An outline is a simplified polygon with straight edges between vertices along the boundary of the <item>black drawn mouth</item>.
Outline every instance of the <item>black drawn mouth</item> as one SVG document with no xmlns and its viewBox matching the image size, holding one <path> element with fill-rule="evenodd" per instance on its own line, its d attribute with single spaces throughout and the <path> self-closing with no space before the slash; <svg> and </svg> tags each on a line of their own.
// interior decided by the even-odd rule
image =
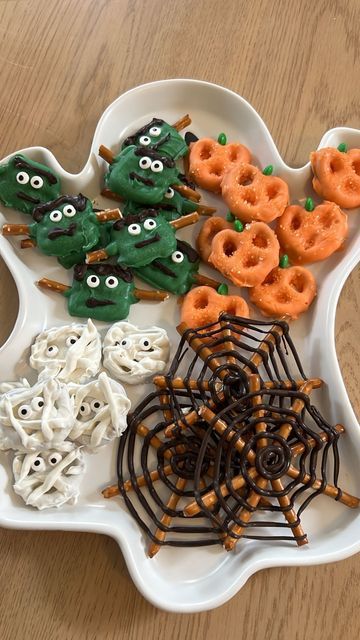
<svg viewBox="0 0 360 640">
<path fill-rule="evenodd" d="M 70 236 L 70 237 L 74 235 L 77 227 L 76 223 L 71 223 L 68 228 L 55 228 L 48 232 L 48 238 L 51 240 L 55 240 L 59 237 L 64 236 Z"/>
<path fill-rule="evenodd" d="M 114 305 L 115 303 L 114 301 L 106 299 L 101 300 L 93 298 L 88 298 L 86 301 L 86 306 L 89 308 L 94 308 L 103 306 Z"/>
<path fill-rule="evenodd" d="M 16 195 L 17 197 L 26 201 L 30 202 L 34 204 L 38 204 L 40 203 L 40 199 L 37 199 L 21 191 L 20 191 L 16 193 Z"/>
<path fill-rule="evenodd" d="M 137 243 L 135 243 L 134 247 L 138 249 L 143 247 L 148 246 L 159 241 L 160 241 L 161 238 L 159 234 L 157 232 L 153 237 L 142 241 L 140 241 Z"/>
<path fill-rule="evenodd" d="M 132 172 L 129 174 L 129 178 L 132 180 L 136 180 L 135 179 L 141 182 L 147 186 L 154 186 L 154 181 L 149 178 L 145 178 L 134 172 Z"/>
</svg>

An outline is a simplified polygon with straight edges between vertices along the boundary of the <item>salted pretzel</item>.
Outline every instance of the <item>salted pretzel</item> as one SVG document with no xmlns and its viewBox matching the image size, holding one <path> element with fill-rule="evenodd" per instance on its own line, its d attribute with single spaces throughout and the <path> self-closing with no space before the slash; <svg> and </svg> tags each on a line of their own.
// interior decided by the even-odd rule
<svg viewBox="0 0 360 640">
<path fill-rule="evenodd" d="M 289 201 L 289 191 L 288 186 L 285 181 L 276 176 L 270 175 L 265 175 L 256 167 L 247 163 L 237 163 L 227 170 L 221 182 L 221 189 L 222 197 L 232 213 L 244 222 L 259 221 L 270 222 L 282 215 Z"/>
<path fill-rule="evenodd" d="M 221 182 L 225 171 L 235 163 L 244 162 L 250 162 L 251 158 L 251 153 L 244 145 L 237 143 L 231 143 L 223 145 L 210 138 L 203 138 L 191 144 L 189 156 L 189 176 L 196 184 L 203 188 L 213 192 L 220 192 L 221 188 Z"/>
<path fill-rule="evenodd" d="M 279 263 L 279 243 L 273 230 L 263 222 L 254 222 L 245 226 L 244 231 L 240 233 L 232 229 L 225 229 L 216 234 L 211 245 L 211 252 L 209 256 L 209 262 L 225 276 L 238 286 L 253 287 L 263 282 L 265 278 Z"/>
<path fill-rule="evenodd" d="M 341 210 L 339 206 L 332 202 L 325 201 L 310 212 L 299 205 L 292 205 L 286 208 L 285 212 L 277 221 L 276 233 L 282 248 L 293 264 L 305 264 L 320 261 L 327 258 L 342 246 L 347 235 L 348 227 L 347 214 Z"/>
<path fill-rule="evenodd" d="M 188 293 L 184 297 L 181 309 L 181 322 L 186 324 L 189 328 L 194 328 L 214 322 L 218 320 L 220 313 L 225 312 L 237 316 L 249 318 L 249 310 L 246 302 L 241 296 L 225 295 L 218 294 L 213 288 L 206 286 L 201 286 L 193 289 Z"/>
<path fill-rule="evenodd" d="M 310 158 L 312 169 L 314 174 L 313 183 L 313 188 L 320 197 L 334 202 L 345 209 L 352 209 L 360 206 L 360 149 L 352 149 L 347 152 L 342 152 L 335 148 L 327 147 L 311 153 Z"/>
<path fill-rule="evenodd" d="M 316 282 L 314 277 L 310 271 L 304 267 L 298 266 L 294 266 L 285 269 L 278 267 L 272 270 L 262 284 L 256 286 L 249 291 L 251 302 L 257 306 L 261 311 L 263 315 L 273 317 L 287 317 L 291 319 L 295 319 L 302 313 L 308 310 L 316 294 L 317 290 Z"/>
</svg>

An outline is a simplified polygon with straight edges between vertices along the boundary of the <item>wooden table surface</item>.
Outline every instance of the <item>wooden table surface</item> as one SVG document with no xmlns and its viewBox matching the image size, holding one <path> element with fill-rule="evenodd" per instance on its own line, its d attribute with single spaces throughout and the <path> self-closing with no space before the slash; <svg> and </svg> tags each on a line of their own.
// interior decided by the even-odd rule
<svg viewBox="0 0 360 640">
<path fill-rule="evenodd" d="M 39 145 L 48 146 L 68 172 L 78 172 L 85 164 L 97 120 L 109 102 L 129 88 L 158 78 L 189 77 L 217 82 L 242 94 L 264 118 L 286 162 L 301 167 L 326 130 L 339 124 L 360 128 L 359 35 L 360 6 L 357 0 L 296 1 L 186 0 L 0 0 L 0 158 L 21 147 Z M 135 589 L 116 543 L 109 538 L 90 534 L 0 531 L 0 639 L 99 639 L 154 640 L 164 636 L 175 639 L 213 639 L 224 636 L 249 639 L 282 640 L 359 638 L 360 555 L 336 564 L 312 568 L 271 569 L 255 575 L 229 603 L 211 612 L 190 615 L 170 614 L 155 610 Z M 360 268 L 351 275 L 342 293 L 337 314 L 337 352 L 353 406 L 360 416 L 359 372 L 360 368 Z M 4 265 L 0 263 L 0 342 L 9 335 L 18 311 L 15 286 Z"/>
</svg>

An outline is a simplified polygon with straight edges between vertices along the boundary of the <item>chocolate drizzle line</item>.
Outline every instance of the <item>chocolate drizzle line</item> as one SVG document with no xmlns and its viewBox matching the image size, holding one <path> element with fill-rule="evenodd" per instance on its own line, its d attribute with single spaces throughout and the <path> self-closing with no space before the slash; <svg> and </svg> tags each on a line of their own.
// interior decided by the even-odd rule
<svg viewBox="0 0 360 640">
<path fill-rule="evenodd" d="M 136 145 L 140 136 L 148 133 L 150 128 L 154 126 L 161 126 L 164 124 L 164 120 L 157 118 L 153 118 L 151 121 L 140 128 L 133 134 L 127 137 L 124 141 L 124 146 Z"/>
<path fill-rule="evenodd" d="M 75 265 L 73 275 L 75 280 L 82 281 L 88 273 L 93 273 L 99 276 L 108 276 L 112 275 L 122 279 L 124 281 L 129 283 L 133 281 L 133 276 L 130 270 L 124 268 L 119 265 L 115 265 L 106 263 L 101 263 L 88 265 L 84 263 L 80 263 L 82 264 Z"/>
<path fill-rule="evenodd" d="M 40 205 L 35 208 L 32 215 L 35 221 L 40 222 L 45 214 L 65 204 L 73 205 L 77 212 L 81 212 L 84 211 L 87 205 L 88 199 L 80 193 L 80 194 L 76 196 L 66 195 L 61 196 L 53 200 Z"/>
<path fill-rule="evenodd" d="M 28 170 L 45 177 L 48 181 L 52 185 L 57 183 L 58 181 L 57 177 L 49 171 L 40 167 L 35 167 L 30 163 L 29 163 L 23 158 L 19 156 L 14 156 L 14 166 L 17 168 L 22 168 Z"/>
</svg>

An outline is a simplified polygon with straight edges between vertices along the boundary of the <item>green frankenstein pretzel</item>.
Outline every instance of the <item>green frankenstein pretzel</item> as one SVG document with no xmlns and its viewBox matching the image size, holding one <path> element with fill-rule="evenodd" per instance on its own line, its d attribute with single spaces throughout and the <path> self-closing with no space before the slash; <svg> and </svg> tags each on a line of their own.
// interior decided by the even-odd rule
<svg viewBox="0 0 360 640">
<path fill-rule="evenodd" d="M 48 167 L 32 160 L 21 154 L 17 154 L 10 159 L 7 163 L 0 165 L 0 199 L 5 206 L 13 208 L 28 214 L 32 214 L 34 207 L 40 204 L 57 198 L 60 194 L 61 185 L 59 176 Z"/>
</svg>

